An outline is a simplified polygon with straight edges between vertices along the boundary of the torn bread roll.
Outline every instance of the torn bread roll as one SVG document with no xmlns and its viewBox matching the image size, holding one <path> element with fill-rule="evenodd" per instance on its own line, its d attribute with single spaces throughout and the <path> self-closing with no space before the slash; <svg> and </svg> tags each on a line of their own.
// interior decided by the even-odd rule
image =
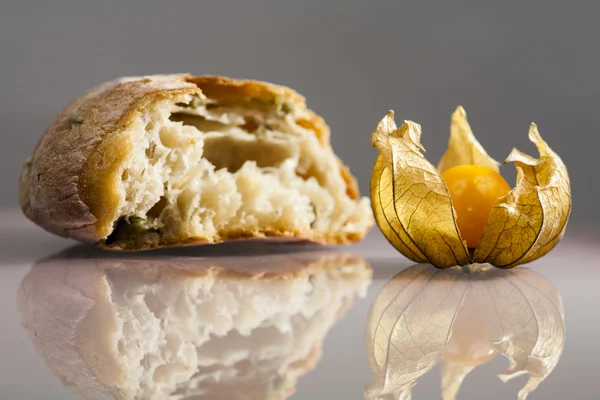
<svg viewBox="0 0 600 400">
<path fill-rule="evenodd" d="M 36 264 L 22 282 L 17 301 L 22 324 L 28 331 L 39 354 L 51 371 L 67 386 L 82 398 L 90 400 L 125 399 L 175 400 L 228 399 L 283 399 L 293 394 L 297 379 L 315 366 L 321 355 L 323 341 L 328 331 L 358 295 L 364 296 L 371 279 L 371 270 L 359 256 L 328 252 L 246 256 L 200 259 L 187 257 L 158 259 L 87 258 L 86 249 L 78 249 L 75 254 L 58 256 Z"/>
<path fill-rule="evenodd" d="M 330 147 L 329 130 L 323 119 L 306 108 L 304 98 L 289 88 L 256 81 L 238 80 L 215 76 L 161 75 L 118 79 L 94 88 L 66 107 L 43 135 L 24 167 L 20 183 L 20 200 L 23 211 L 30 219 L 48 231 L 85 242 L 97 242 L 105 247 L 134 250 L 173 245 L 220 242 L 234 239 L 276 237 L 306 240 L 326 244 L 347 243 L 360 240 L 372 226 L 372 213 L 367 199 L 360 198 L 355 180 Z"/>
</svg>

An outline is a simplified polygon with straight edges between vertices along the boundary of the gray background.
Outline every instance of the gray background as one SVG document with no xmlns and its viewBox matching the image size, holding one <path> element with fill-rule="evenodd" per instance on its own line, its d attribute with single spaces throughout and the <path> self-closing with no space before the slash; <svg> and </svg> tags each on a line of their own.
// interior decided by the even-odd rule
<svg viewBox="0 0 600 400">
<path fill-rule="evenodd" d="M 32 2 L 2 1 L 0 7 L 0 114 L 4 129 L 0 155 L 0 206 L 17 207 L 17 179 L 22 161 L 29 155 L 38 138 L 62 106 L 92 85 L 118 76 L 174 72 L 208 73 L 265 80 L 290 86 L 307 96 L 309 106 L 323 116 L 332 127 L 334 148 L 356 175 L 365 194 L 376 152 L 370 147 L 369 134 L 388 109 L 395 109 L 397 120 L 410 119 L 422 123 L 428 158 L 436 164 L 446 145 L 450 114 L 459 103 L 467 109 L 474 132 L 492 156 L 502 161 L 514 146 L 536 154 L 527 137 L 529 123 L 535 120 L 548 143 L 562 156 L 571 174 L 574 202 L 572 221 L 584 229 L 597 230 L 600 219 L 594 208 L 600 193 L 597 185 L 600 114 L 598 110 L 600 89 L 599 2 L 553 1 L 406 2 L 400 1 L 240 1 L 172 1 Z M 503 171 L 512 184 L 515 168 L 508 166 Z"/>
</svg>

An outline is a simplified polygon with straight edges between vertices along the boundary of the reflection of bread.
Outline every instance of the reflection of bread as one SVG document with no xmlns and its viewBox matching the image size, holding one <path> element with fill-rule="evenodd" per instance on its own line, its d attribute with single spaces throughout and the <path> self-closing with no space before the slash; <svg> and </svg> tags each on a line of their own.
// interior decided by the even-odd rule
<svg viewBox="0 0 600 400">
<path fill-rule="evenodd" d="M 372 272 L 359 257 L 331 253 L 288 254 L 200 260 L 187 258 L 158 260 L 78 259 L 54 258 L 36 265 L 23 281 L 18 297 L 21 318 L 41 356 L 50 369 L 84 399 L 269 399 L 284 398 L 292 394 L 297 378 L 312 368 L 320 357 L 322 342 L 327 332 L 356 295 L 364 293 Z"/>
<path fill-rule="evenodd" d="M 265 237 L 290 237 L 331 244 L 360 240 L 372 225 L 372 215 L 367 199 L 360 199 L 355 180 L 331 150 L 328 127 L 322 119 L 306 108 L 303 97 L 288 88 L 255 81 L 234 80 L 221 77 L 192 77 L 185 74 L 118 79 L 92 89 L 63 110 L 41 139 L 24 167 L 21 179 L 20 199 L 25 214 L 42 227 L 60 235 L 115 248 L 138 249 L 178 244 L 211 243 L 240 238 Z"/>
</svg>

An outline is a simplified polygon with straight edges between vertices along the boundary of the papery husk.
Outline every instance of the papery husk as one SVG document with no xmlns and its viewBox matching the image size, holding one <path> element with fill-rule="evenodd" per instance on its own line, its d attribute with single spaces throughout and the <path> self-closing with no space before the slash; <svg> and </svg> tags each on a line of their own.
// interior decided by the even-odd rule
<svg viewBox="0 0 600 400">
<path fill-rule="evenodd" d="M 371 196 L 374 215 L 381 230 L 392 245 L 408 258 L 417 262 L 430 263 L 441 268 L 468 264 L 470 260 L 468 249 L 460 237 L 456 223 L 456 214 L 453 208 L 448 190 L 438 170 L 424 158 L 420 141 L 421 130 L 420 125 L 406 120 L 401 127 L 397 128 L 393 118 L 394 113 L 390 111 L 379 124 L 372 136 L 372 143 L 380 152 L 374 167 L 371 180 Z"/>
<path fill-rule="evenodd" d="M 471 254 L 460 235 L 456 221 L 456 212 L 441 173 L 457 165 L 476 165 L 498 171 L 498 163 L 489 156 L 474 136 L 462 107 L 458 107 L 452 117 L 450 138 L 448 148 L 436 169 L 422 154 L 423 148 L 420 142 L 421 126 L 408 120 L 398 129 L 395 124 L 392 111 L 388 112 L 372 135 L 372 144 L 380 151 L 371 177 L 371 201 L 376 221 L 384 235 L 397 250 L 408 258 L 417 262 L 430 263 L 439 268 L 467 265 L 473 262 L 490 264 L 502 268 L 508 268 L 533 261 L 550 251 L 563 237 L 571 208 L 570 182 L 566 168 L 559 156 L 543 141 L 534 123 L 530 127 L 529 138 L 537 147 L 541 157 L 536 159 L 514 149 L 505 162 L 514 162 L 517 168 L 517 184 L 507 195 L 499 199 L 493 208 L 476 249 Z"/>
<path fill-rule="evenodd" d="M 477 140 L 474 135 L 468 122 L 466 112 L 462 106 L 459 106 L 451 116 L 450 136 L 448 148 L 442 157 L 438 165 L 439 172 L 443 173 L 447 170 L 456 166 L 465 165 L 475 165 L 485 167 L 499 173 L 499 162 L 489 156 L 483 147 Z"/>
<path fill-rule="evenodd" d="M 509 268 L 530 262 L 548 253 L 563 237 L 571 209 L 570 182 L 566 167 L 559 156 L 553 152 L 540 135 L 536 125 L 532 123 L 529 133 L 529 138 L 537 147 L 540 157 L 536 159 L 514 148 L 505 162 L 514 162 L 517 169 L 517 183 L 515 188 L 506 196 L 498 200 L 491 212 L 475 252 L 474 261 L 480 263 L 488 263 L 501 268 Z"/>
</svg>

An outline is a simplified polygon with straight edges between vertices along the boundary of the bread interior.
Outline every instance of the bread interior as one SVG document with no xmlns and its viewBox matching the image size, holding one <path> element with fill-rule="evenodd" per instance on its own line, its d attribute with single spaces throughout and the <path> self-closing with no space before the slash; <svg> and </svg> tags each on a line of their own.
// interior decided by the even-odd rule
<svg viewBox="0 0 600 400">
<path fill-rule="evenodd" d="M 296 235 L 312 231 L 314 238 L 333 233 L 340 235 L 362 232 L 370 222 L 367 200 L 357 201 L 349 197 L 347 185 L 342 176 L 341 166 L 331 150 L 322 146 L 314 132 L 314 125 L 301 109 L 295 113 L 289 105 L 220 104 L 197 96 L 183 95 L 174 100 L 161 100 L 150 105 L 129 127 L 133 151 L 122 167 L 120 195 L 122 199 L 113 232 L 106 240 L 106 244 L 133 241 L 140 247 L 179 241 L 183 238 L 201 239 L 210 242 L 247 235 L 285 232 Z"/>
</svg>

